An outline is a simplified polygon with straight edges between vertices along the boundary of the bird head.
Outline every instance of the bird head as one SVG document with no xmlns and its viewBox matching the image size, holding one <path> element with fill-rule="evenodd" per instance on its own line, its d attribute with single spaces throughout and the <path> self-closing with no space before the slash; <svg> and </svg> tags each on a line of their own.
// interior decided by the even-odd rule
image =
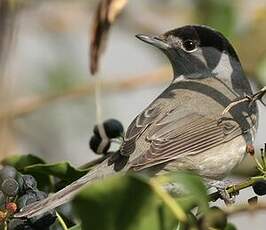
<svg viewBox="0 0 266 230">
<path fill-rule="evenodd" d="M 153 36 L 141 34 L 136 35 L 137 38 L 158 48 L 166 54 L 173 67 L 175 77 L 184 76 L 182 77 L 193 79 L 204 78 L 214 76 L 218 76 L 229 78 L 235 67 L 239 73 L 242 69 L 238 57 L 234 49 L 227 39 L 219 32 L 209 27 L 200 25 L 190 25 L 172 30 L 158 36 Z"/>
</svg>

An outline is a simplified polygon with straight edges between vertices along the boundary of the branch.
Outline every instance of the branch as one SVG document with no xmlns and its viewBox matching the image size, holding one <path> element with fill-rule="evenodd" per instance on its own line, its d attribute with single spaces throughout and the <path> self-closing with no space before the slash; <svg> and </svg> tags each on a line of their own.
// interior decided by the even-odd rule
<svg viewBox="0 0 266 230">
<path fill-rule="evenodd" d="M 250 96 L 249 95 L 236 100 L 237 101 L 234 101 L 227 106 L 224 110 L 221 115 L 225 115 L 225 113 L 229 112 L 232 108 L 241 103 L 245 102 L 249 102 L 249 106 L 251 106 L 255 101 L 260 100 L 263 105 L 265 105 L 263 101 L 262 102 L 262 98 L 266 93 L 266 86 L 264 87 L 260 90 L 254 94 Z"/>
<path fill-rule="evenodd" d="M 93 95 L 95 87 L 95 82 L 87 84 L 83 84 L 77 87 L 67 90 L 62 93 L 51 94 L 46 96 L 38 96 L 31 98 L 27 98 L 19 99 L 15 102 L 8 108 L 0 113 L 0 121 L 7 119 L 12 119 L 24 116 L 46 106 L 50 103 L 64 99 L 71 99 L 82 96 Z M 128 90 L 131 90 L 142 87 L 161 84 L 167 81 L 171 75 L 171 69 L 167 66 L 163 66 L 157 70 L 150 73 L 140 75 L 132 77 L 125 77 L 125 79 L 119 80 L 108 80 L 101 82 L 101 88 L 104 93 L 111 92 L 116 92 Z"/>
<path fill-rule="evenodd" d="M 261 175 L 263 176 L 259 176 L 251 177 L 244 181 L 240 183 L 228 186 L 228 188 L 226 189 L 229 194 L 229 195 L 234 196 L 240 192 L 242 190 L 252 186 L 257 182 L 263 180 L 265 180 L 265 176 Z M 217 200 L 222 197 L 218 191 L 210 194 L 209 195 L 209 201 L 213 201 L 213 202 Z"/>
<path fill-rule="evenodd" d="M 226 215 L 233 215 L 238 214 L 244 212 L 253 212 L 259 210 L 266 210 L 266 202 L 264 201 L 260 201 L 259 203 L 255 204 L 244 204 L 238 205 L 228 206 L 222 209 Z"/>
</svg>

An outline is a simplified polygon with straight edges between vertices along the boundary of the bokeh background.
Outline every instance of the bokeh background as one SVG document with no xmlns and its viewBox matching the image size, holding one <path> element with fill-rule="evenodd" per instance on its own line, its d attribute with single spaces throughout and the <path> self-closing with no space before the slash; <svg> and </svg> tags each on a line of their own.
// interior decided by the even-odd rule
<svg viewBox="0 0 266 230">
<path fill-rule="evenodd" d="M 88 69 L 89 59 L 88 55 L 89 41 L 91 37 L 91 26 L 98 0 L 77 0 L 73 1 L 47 0 L 0 0 L 0 7 L 0 157 L 3 158 L 8 155 L 17 153 L 21 154 L 32 153 L 40 156 L 49 162 L 68 160 L 76 165 L 80 165 L 96 157 L 88 147 L 88 142 L 97 119 L 94 93 L 96 78 L 102 81 L 100 106 L 102 119 L 115 118 L 121 121 L 126 128 L 132 119 L 140 112 L 166 87 L 172 76 L 171 68 L 166 58 L 157 50 L 137 40 L 134 35 L 138 33 L 150 33 L 157 34 L 187 24 L 204 24 L 212 26 L 222 32 L 231 40 L 239 55 L 245 70 L 255 89 L 259 89 L 266 84 L 266 0 L 136 0 L 128 1 L 127 5 L 111 29 L 103 57 L 100 61 L 100 70 L 96 77 L 91 76 Z M 240 229 L 248 229 L 252 227 L 257 230 L 265 229 L 265 211 L 255 215 L 239 215 L 232 218 L 232 222 L 236 224 Z M 260 124 L 255 146 L 258 151 L 266 141 L 266 108 L 260 105 Z M 248 188 L 238 198 L 239 202 L 245 202 L 253 194 Z M 242 165 L 242 169 L 249 166 L 252 159 L 248 159 L 246 164 Z"/>
</svg>

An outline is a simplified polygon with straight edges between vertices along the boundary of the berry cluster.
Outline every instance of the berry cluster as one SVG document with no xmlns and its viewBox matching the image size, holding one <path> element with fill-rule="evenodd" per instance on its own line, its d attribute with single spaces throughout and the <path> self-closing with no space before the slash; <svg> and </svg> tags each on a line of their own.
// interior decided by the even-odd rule
<svg viewBox="0 0 266 230">
<path fill-rule="evenodd" d="M 122 124 L 118 120 L 114 119 L 110 119 L 105 121 L 104 120 L 103 124 L 95 125 L 93 131 L 94 135 L 91 138 L 89 143 L 90 147 L 95 153 L 100 154 L 106 154 L 109 149 L 111 144 L 111 140 L 115 138 L 123 137 L 124 131 Z"/>
<path fill-rule="evenodd" d="M 48 229 L 51 224 L 53 224 L 56 218 L 55 211 L 50 211 L 42 215 L 28 219 L 24 218 L 14 218 L 13 215 L 21 209 L 30 204 L 36 201 L 42 200 L 47 197 L 47 193 L 37 190 L 37 182 L 32 175 L 24 175 L 20 173 L 14 168 L 10 166 L 4 166 L 0 171 L 0 223 L 1 227 L 6 225 L 8 230 L 17 230 L 26 229 L 30 230 L 39 229 Z"/>
<path fill-rule="evenodd" d="M 254 192 L 256 195 L 261 196 L 266 195 L 266 180 L 264 179 L 263 181 L 263 179 L 258 181 L 252 186 Z M 265 143 L 263 148 L 260 149 L 261 155 L 261 160 L 262 164 L 257 164 L 257 168 L 262 172 L 263 172 L 265 179 L 266 170 L 266 143 Z"/>
</svg>

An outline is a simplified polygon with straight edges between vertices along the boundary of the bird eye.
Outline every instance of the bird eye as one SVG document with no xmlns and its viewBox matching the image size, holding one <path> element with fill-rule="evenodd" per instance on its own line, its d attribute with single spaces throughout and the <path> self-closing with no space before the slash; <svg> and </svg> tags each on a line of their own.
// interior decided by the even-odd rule
<svg viewBox="0 0 266 230">
<path fill-rule="evenodd" d="M 197 45 L 195 41 L 191 40 L 185 40 L 182 44 L 184 50 L 188 52 L 192 52 L 196 50 L 197 49 Z"/>
</svg>

